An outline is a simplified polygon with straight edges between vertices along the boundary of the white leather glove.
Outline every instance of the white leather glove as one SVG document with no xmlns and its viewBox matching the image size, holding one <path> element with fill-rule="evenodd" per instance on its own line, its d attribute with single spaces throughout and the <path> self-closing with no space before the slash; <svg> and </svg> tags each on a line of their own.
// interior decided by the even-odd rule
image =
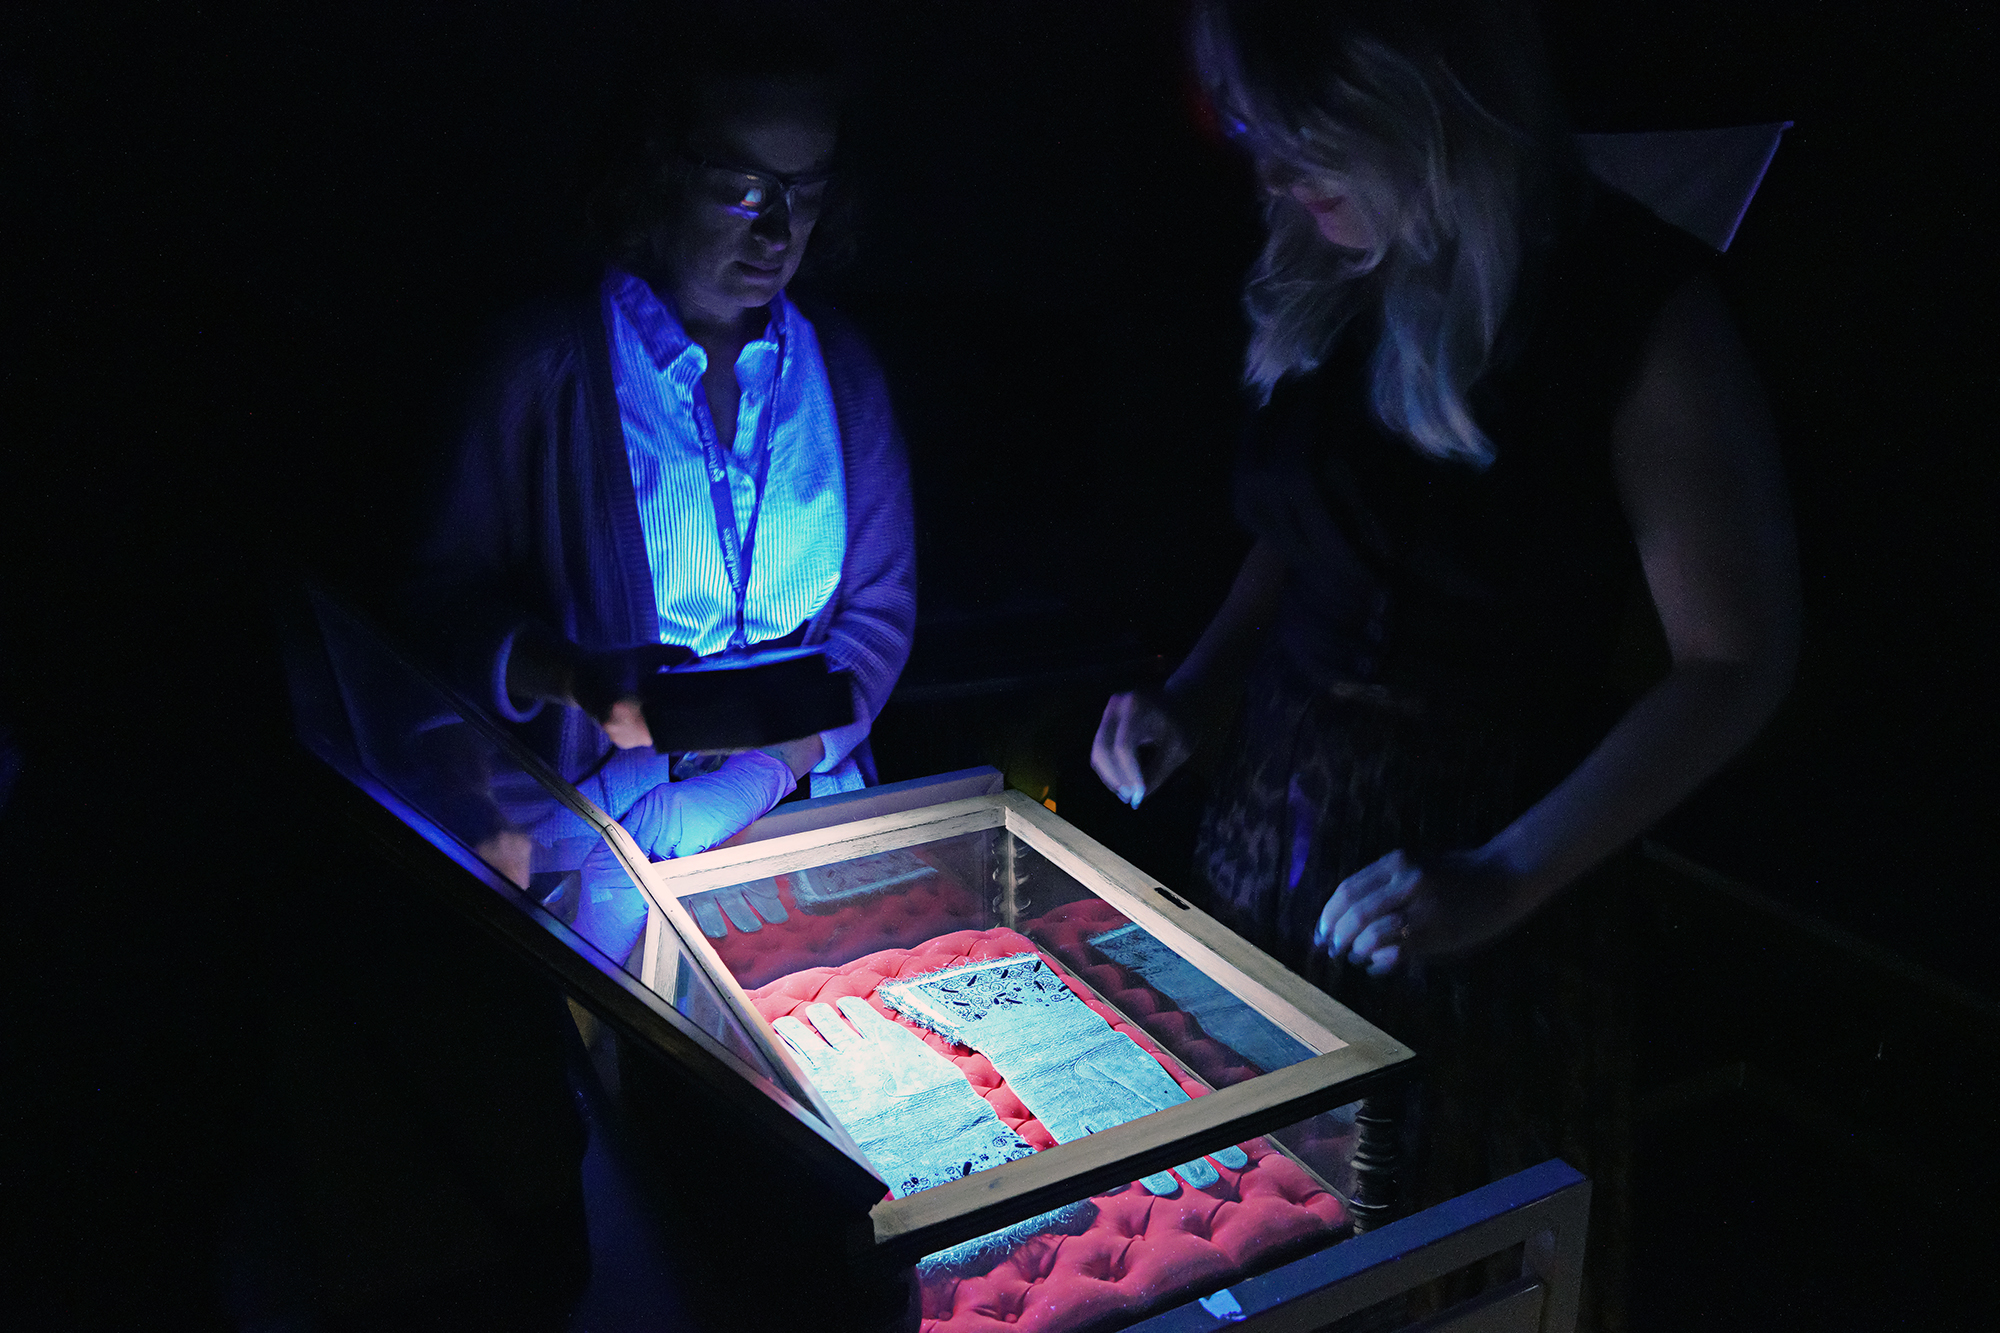
<svg viewBox="0 0 2000 1333">
<path fill-rule="evenodd" d="M 804 1012 L 811 1027 L 787 1015 L 771 1025 L 797 1055 L 832 1110 L 898 1198 L 1031 1154 L 1033 1150 L 1003 1123 L 952 1062 L 902 1026 L 885 1018 L 858 996 L 839 999 L 839 1013 L 825 1004 L 810 1004 Z"/>
</svg>

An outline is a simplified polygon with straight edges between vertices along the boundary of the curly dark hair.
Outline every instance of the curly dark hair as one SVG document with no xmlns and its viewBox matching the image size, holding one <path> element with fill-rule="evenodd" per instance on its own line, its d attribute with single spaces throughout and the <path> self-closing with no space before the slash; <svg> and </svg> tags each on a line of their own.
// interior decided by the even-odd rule
<svg viewBox="0 0 2000 1333">
<path fill-rule="evenodd" d="M 586 223 L 605 259 L 636 272 L 649 264 L 657 236 L 676 221 L 688 172 L 681 153 L 700 116 L 703 90 L 723 81 L 768 78 L 811 85 L 823 91 L 839 116 L 851 94 L 853 65 L 825 4 L 809 5 L 796 0 L 724 0 L 718 3 L 678 6 L 642 44 L 650 57 L 628 80 L 614 107 L 600 151 L 599 168 L 585 198 Z M 805 261 L 808 274 L 824 273 L 846 259 L 852 250 L 853 198 L 843 174 L 835 172 Z"/>
</svg>

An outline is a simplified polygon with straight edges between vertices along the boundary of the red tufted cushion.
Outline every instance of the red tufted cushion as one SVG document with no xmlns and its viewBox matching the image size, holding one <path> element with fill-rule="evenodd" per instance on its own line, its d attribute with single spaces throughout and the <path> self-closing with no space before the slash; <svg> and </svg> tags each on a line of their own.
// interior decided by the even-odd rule
<svg viewBox="0 0 2000 1333">
<path fill-rule="evenodd" d="M 1126 1319 L 1233 1279 L 1252 1266 L 1329 1237 L 1348 1221 L 1341 1203 L 1262 1138 L 1242 1145 L 1251 1162 L 1240 1172 L 1217 1166 L 1222 1181 L 1204 1192 L 1184 1186 L 1175 1198 L 1157 1198 L 1135 1184 L 1094 1198 L 1100 1213 L 1090 1229 L 1078 1236 L 1034 1237 L 985 1276 L 962 1279 L 942 1277 L 923 1284 L 924 1333 L 986 1333 L 1000 1329 L 1072 1333 L 1116 1315 Z M 858 995 L 898 1022 L 901 1016 L 872 998 L 882 980 L 912 976 L 971 961 L 1036 950 L 1031 940 L 1009 929 L 955 931 L 910 948 L 886 949 L 839 967 L 811 968 L 754 990 L 750 998 L 767 1021 L 798 1012 L 810 1003 Z M 1038 1150 L 1054 1141 L 1005 1085 L 985 1057 L 907 1022 L 903 1023 L 956 1063 L 1006 1123 Z M 1207 1093 L 1198 1081 L 1178 1071 L 1152 1038 L 1104 1004 L 1078 992 L 1081 999 L 1166 1066 L 1192 1097 Z M 1072 981 L 1061 961 L 1050 958 L 1052 968 Z"/>
</svg>

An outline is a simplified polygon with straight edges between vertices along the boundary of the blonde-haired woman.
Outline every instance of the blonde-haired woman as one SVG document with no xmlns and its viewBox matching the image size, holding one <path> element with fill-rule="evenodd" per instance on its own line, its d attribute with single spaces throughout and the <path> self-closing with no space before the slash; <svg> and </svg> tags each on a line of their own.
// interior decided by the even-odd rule
<svg viewBox="0 0 2000 1333">
<path fill-rule="evenodd" d="M 1203 723 L 1240 706 L 1223 744 L 1196 854 L 1218 915 L 1299 970 L 1333 962 L 1329 983 L 1389 1020 L 1440 1069 L 1428 1113 L 1432 1193 L 1562 1150 L 1603 1173 L 1616 1168 L 1574 1131 L 1617 1089 L 1622 1043 L 1605 1035 L 1618 971 L 1615 900 L 1593 870 L 1666 813 L 1754 737 L 1790 687 L 1799 629 L 1797 577 L 1788 509 L 1763 398 L 1709 273 L 1713 253 L 1585 176 L 1577 162 L 1527 23 L 1498 0 L 1213 0 L 1196 8 L 1194 57 L 1224 129 L 1250 153 L 1267 197 L 1268 242 L 1247 283 L 1247 382 L 1260 402 L 1237 473 L 1237 513 L 1257 540 L 1222 608 L 1163 692 L 1114 697 L 1093 745 L 1093 768 L 1134 806 L 1188 759 Z M 1617 692 L 1612 662 L 1641 586 L 1658 614 L 1672 664 L 1636 701 Z M 1525 1101 L 1504 1096 L 1509 1080 L 1536 1085 Z"/>
</svg>

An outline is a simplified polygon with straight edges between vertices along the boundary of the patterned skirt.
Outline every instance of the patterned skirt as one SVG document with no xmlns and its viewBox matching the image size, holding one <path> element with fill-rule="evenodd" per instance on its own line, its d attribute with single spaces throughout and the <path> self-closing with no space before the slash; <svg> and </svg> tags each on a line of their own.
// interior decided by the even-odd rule
<svg viewBox="0 0 2000 1333">
<path fill-rule="evenodd" d="M 1206 879 L 1214 915 L 1420 1054 L 1420 1071 L 1409 1104 L 1401 1188 L 1406 1210 L 1426 1208 L 1549 1158 L 1560 1157 L 1593 1178 L 1593 1214 L 1586 1269 L 1585 1328 L 1623 1330 L 1630 1171 L 1632 1055 L 1628 901 L 1618 890 L 1622 861 L 1595 872 L 1505 938 L 1468 957 L 1416 965 L 1383 980 L 1309 955 L 1319 911 L 1344 878 L 1398 847 L 1413 856 L 1478 846 L 1542 793 L 1519 791 L 1521 739 L 1512 727 L 1437 720 L 1376 691 L 1311 684 L 1269 658 L 1253 676 L 1214 780 L 1196 846 L 1195 869 Z"/>
</svg>

